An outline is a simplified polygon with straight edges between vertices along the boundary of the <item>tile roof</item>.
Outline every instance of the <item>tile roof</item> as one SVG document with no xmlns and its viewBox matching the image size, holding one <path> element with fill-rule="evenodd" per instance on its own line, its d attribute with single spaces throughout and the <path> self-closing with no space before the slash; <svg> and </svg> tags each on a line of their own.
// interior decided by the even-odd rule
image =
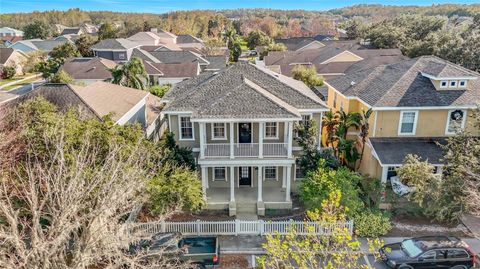
<svg viewBox="0 0 480 269">
<path fill-rule="evenodd" d="M 135 48 L 139 46 L 139 45 L 127 39 L 122 38 L 118 38 L 116 39 L 104 39 L 97 43 L 92 46 L 92 50 L 126 50 Z"/>
<path fill-rule="evenodd" d="M 204 73 L 194 78 L 179 83 L 163 97 L 168 101 L 165 111 L 193 111 L 193 118 L 299 118 L 298 109 L 327 109 L 324 103 L 303 83 L 248 63 L 237 63 L 215 74 Z"/>
<path fill-rule="evenodd" d="M 177 38 L 177 42 L 178 44 L 191 43 L 199 43 L 203 44 L 204 43 L 201 39 L 188 34 L 186 35 L 178 35 Z"/>
<path fill-rule="evenodd" d="M 67 61 L 62 65 L 61 70 L 63 70 L 75 79 L 108 80 L 112 78 L 111 72 L 108 69 L 114 68 L 117 64 L 110 60 L 102 58 L 94 57 L 96 58 L 74 58 Z"/>
<path fill-rule="evenodd" d="M 467 89 L 441 90 L 437 90 L 432 83 L 430 79 L 422 75 L 422 72 L 431 71 L 431 66 L 443 66 L 442 72 L 450 74 L 452 73 L 459 74 L 457 70 L 462 70 L 461 74 L 467 74 L 474 75 L 479 78 L 480 74 L 474 72 L 434 56 L 424 56 L 413 59 L 406 60 L 396 63 L 379 66 L 373 69 L 369 68 L 357 71 L 350 74 L 329 80 L 328 84 L 346 96 L 355 96 L 372 106 L 379 107 L 411 107 L 434 106 L 473 106 L 480 102 L 480 79 L 471 80 Z"/>
<path fill-rule="evenodd" d="M 370 138 L 370 141 L 382 165 L 395 165 L 402 164 L 405 158 L 409 154 L 414 154 L 418 156 L 423 160 L 427 160 L 430 164 L 439 165 L 443 164 L 442 160 L 443 156 L 443 149 L 437 144 L 446 144 L 446 138 Z"/>
</svg>

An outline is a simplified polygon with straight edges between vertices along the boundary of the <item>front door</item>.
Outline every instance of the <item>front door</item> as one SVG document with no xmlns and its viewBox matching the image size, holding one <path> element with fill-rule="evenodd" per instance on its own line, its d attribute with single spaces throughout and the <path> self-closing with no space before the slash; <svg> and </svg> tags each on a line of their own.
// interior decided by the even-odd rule
<svg viewBox="0 0 480 269">
<path fill-rule="evenodd" d="M 251 167 L 239 167 L 239 185 L 242 186 L 251 186 L 251 175 L 252 175 L 251 171 Z"/>
<path fill-rule="evenodd" d="M 239 135 L 239 143 L 251 143 L 252 141 L 252 129 L 251 131 L 252 124 L 250 123 L 239 123 L 238 132 L 239 132 L 238 137 Z"/>
</svg>

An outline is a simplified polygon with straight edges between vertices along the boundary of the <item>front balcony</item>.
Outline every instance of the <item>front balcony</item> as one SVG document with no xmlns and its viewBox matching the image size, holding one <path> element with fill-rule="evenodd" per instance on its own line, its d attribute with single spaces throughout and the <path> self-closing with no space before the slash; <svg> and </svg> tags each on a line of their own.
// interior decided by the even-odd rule
<svg viewBox="0 0 480 269">
<path fill-rule="evenodd" d="M 231 144 L 205 144 L 203 150 L 205 151 L 201 155 L 205 158 L 235 158 L 239 157 L 246 158 L 252 157 L 253 158 L 260 158 L 264 157 L 271 158 L 277 158 L 288 157 L 288 143 L 263 143 L 261 148 L 259 143 L 235 143 Z"/>
</svg>

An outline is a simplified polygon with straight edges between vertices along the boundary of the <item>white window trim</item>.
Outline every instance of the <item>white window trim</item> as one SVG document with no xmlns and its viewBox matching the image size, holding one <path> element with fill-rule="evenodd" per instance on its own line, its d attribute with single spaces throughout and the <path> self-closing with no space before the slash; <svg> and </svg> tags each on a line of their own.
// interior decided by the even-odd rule
<svg viewBox="0 0 480 269">
<path fill-rule="evenodd" d="M 418 110 L 406 110 L 404 111 L 400 111 L 400 117 L 398 127 L 398 135 L 400 136 L 415 135 L 416 133 L 417 124 L 418 120 Z M 413 129 L 411 133 L 403 133 L 402 134 L 401 129 L 403 118 L 403 114 L 406 113 L 413 113 L 411 112 L 415 113 L 415 116 L 413 125 Z"/>
<path fill-rule="evenodd" d="M 178 115 L 178 123 L 179 137 L 179 141 L 194 141 L 195 139 L 195 133 L 194 122 L 191 121 L 191 117 L 187 115 Z M 183 138 L 181 124 L 181 118 L 183 117 L 187 117 L 189 118 L 192 125 L 192 138 Z"/>
<path fill-rule="evenodd" d="M 467 81 L 465 80 L 459 80 L 458 83 L 457 87 L 460 88 L 466 88 L 467 86 Z M 460 84 L 462 81 L 464 84 L 462 87 Z"/>
<path fill-rule="evenodd" d="M 445 130 L 445 134 L 448 135 L 453 135 L 456 133 L 454 132 L 450 132 L 448 131 L 450 120 L 450 116 L 451 112 L 455 111 L 456 110 L 460 110 L 464 113 L 462 121 L 460 127 L 462 130 L 466 127 L 465 126 L 467 115 L 467 110 L 459 109 L 451 109 L 453 110 L 449 110 L 447 114 L 447 118 Z"/>
<path fill-rule="evenodd" d="M 279 139 L 279 126 L 278 122 L 268 122 L 269 123 L 274 123 L 275 125 L 275 137 L 267 137 L 266 129 L 267 127 L 267 121 L 266 123 L 263 124 L 263 135 L 264 140 L 274 140 Z"/>
<path fill-rule="evenodd" d="M 303 113 L 301 114 L 302 120 L 299 121 L 302 122 L 303 122 L 303 116 L 309 116 L 310 120 L 314 119 L 313 118 L 313 113 Z"/>
<path fill-rule="evenodd" d="M 449 81 L 447 80 L 444 80 L 440 81 L 439 87 L 442 88 L 448 88 L 449 86 Z M 442 86 L 443 81 L 444 82 L 446 83 L 446 86 Z"/>
<path fill-rule="evenodd" d="M 227 132 L 226 123 L 211 123 L 211 140 L 227 140 Z M 214 129 L 214 125 L 217 124 L 222 124 L 224 129 L 224 137 L 215 137 Z"/>
<path fill-rule="evenodd" d="M 214 181 L 227 181 L 227 171 L 226 167 L 213 167 L 212 172 L 213 172 L 212 179 Z M 215 171 L 217 169 L 223 169 L 224 171 L 225 178 L 221 179 L 220 178 L 216 178 Z"/>
<path fill-rule="evenodd" d="M 449 88 L 457 88 L 458 84 L 458 81 L 456 80 L 452 80 L 450 81 L 449 82 Z M 453 83 L 456 85 L 452 86 L 452 84 Z"/>
<path fill-rule="evenodd" d="M 275 179 L 272 178 L 270 179 L 271 178 L 267 179 L 270 181 L 274 181 L 272 180 L 278 181 L 278 167 L 276 166 L 270 166 L 273 167 L 275 170 Z M 266 170 L 267 166 L 265 167 L 263 167 L 263 181 L 266 181 L 267 180 L 265 174 L 266 176 Z"/>
</svg>

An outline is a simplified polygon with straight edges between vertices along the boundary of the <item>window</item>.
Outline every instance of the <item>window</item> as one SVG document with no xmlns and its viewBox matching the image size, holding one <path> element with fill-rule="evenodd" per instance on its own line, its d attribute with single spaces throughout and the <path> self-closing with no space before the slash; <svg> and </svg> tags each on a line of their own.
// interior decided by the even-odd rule
<svg viewBox="0 0 480 269">
<path fill-rule="evenodd" d="M 458 83 L 458 87 L 461 88 L 465 88 L 466 86 L 466 81 L 464 80 L 460 80 Z"/>
<path fill-rule="evenodd" d="M 193 140 L 193 125 L 191 121 L 190 122 L 190 117 L 186 116 L 180 116 L 180 140 Z"/>
<path fill-rule="evenodd" d="M 433 250 L 431 251 L 429 251 L 423 254 L 421 257 L 423 260 L 434 260 L 436 256 L 436 252 Z"/>
<path fill-rule="evenodd" d="M 250 172 L 249 167 L 241 167 L 240 172 L 240 177 L 243 178 L 249 178 L 250 176 Z"/>
<path fill-rule="evenodd" d="M 212 126 L 212 139 L 215 140 L 226 139 L 226 128 L 225 123 L 213 123 Z"/>
<path fill-rule="evenodd" d="M 462 129 L 464 128 L 466 116 L 465 117 L 466 111 L 464 110 L 450 110 L 448 114 L 446 130 L 446 134 L 455 134 L 456 129 Z"/>
<path fill-rule="evenodd" d="M 400 119 L 399 134 L 400 135 L 414 135 L 416 130 L 417 116 L 418 112 L 416 111 L 401 111 Z"/>
<path fill-rule="evenodd" d="M 265 124 L 264 137 L 268 139 L 268 138 L 273 139 L 274 139 L 278 138 L 277 125 L 277 123 L 275 122 L 266 122 Z"/>
<path fill-rule="evenodd" d="M 454 81 L 450 81 L 450 88 L 454 88 L 457 87 L 457 81 L 453 80 Z"/>
<path fill-rule="evenodd" d="M 119 59 L 125 59 L 125 53 L 119 53 L 118 55 Z"/>
<path fill-rule="evenodd" d="M 309 115 L 302 115 L 302 117 L 301 124 L 305 126 L 308 124 L 311 118 L 311 115 L 307 114 Z"/>
<path fill-rule="evenodd" d="M 215 167 L 214 170 L 214 180 L 221 180 L 225 181 L 226 179 L 226 168 L 224 167 Z"/>
<path fill-rule="evenodd" d="M 264 180 L 278 180 L 277 175 L 277 167 L 265 167 L 264 170 Z"/>
<path fill-rule="evenodd" d="M 448 81 L 441 81 L 440 84 L 440 88 L 446 88 L 448 85 Z"/>
<path fill-rule="evenodd" d="M 448 250 L 447 254 L 447 258 L 469 258 L 469 254 L 464 250 L 458 249 L 451 249 L 453 250 Z"/>
<path fill-rule="evenodd" d="M 305 174 L 303 170 L 301 169 L 300 165 L 297 164 L 296 166 L 295 173 L 296 171 L 295 177 L 297 180 L 302 179 L 305 177 Z"/>
</svg>

